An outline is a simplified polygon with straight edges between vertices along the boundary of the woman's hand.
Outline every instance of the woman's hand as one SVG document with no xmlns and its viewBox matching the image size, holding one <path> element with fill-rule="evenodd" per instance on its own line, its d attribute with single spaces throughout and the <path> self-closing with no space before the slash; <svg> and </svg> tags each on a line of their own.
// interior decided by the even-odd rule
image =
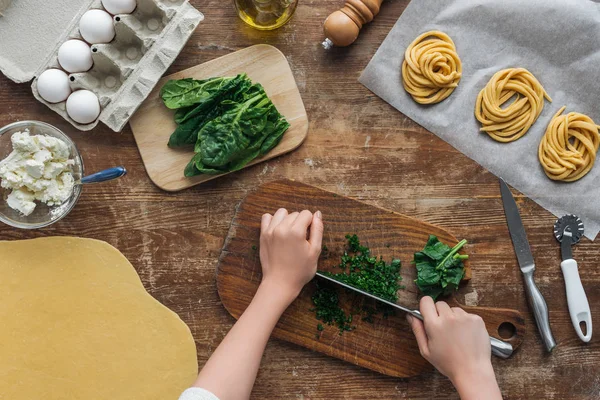
<svg viewBox="0 0 600 400">
<path fill-rule="evenodd" d="M 289 303 L 297 297 L 301 290 L 314 276 L 316 272 L 318 259 L 322 248 L 323 224 L 321 212 L 317 211 L 314 215 L 310 211 L 294 212 L 290 214 L 284 209 L 280 209 L 273 215 L 267 214 L 263 215 L 261 223 L 260 252 L 260 258 L 262 266 L 263 278 L 261 285 L 267 285 L 272 292 L 282 295 Z"/>
<path fill-rule="evenodd" d="M 200 373 L 195 386 L 207 389 L 223 400 L 236 400 L 249 398 L 266 344 L 279 319 L 291 302 L 297 297 L 303 286 L 314 277 L 321 249 L 323 226 L 321 213 L 317 211 L 314 215 L 308 211 L 289 213 L 284 209 L 280 209 L 273 216 L 266 214 L 261 218 L 260 257 L 262 265 L 263 277 L 259 288 L 253 299 L 239 319 L 208 361 Z"/>
<path fill-rule="evenodd" d="M 441 373 L 448 377 L 457 389 L 463 400 L 483 398 L 478 396 L 486 392 L 486 399 L 502 399 L 496 380 L 491 362 L 491 347 L 489 337 L 483 321 L 479 316 L 466 313 L 463 309 L 456 307 L 451 308 L 446 302 L 434 302 L 431 297 L 426 296 L 421 299 L 420 310 L 425 322 L 423 322 L 409 315 L 407 317 L 417 340 L 421 355 L 428 361 Z"/>
</svg>

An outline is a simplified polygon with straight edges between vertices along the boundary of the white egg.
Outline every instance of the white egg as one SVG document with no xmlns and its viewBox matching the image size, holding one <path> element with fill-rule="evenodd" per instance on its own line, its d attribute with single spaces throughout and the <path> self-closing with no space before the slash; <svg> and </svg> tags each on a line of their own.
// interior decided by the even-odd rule
<svg viewBox="0 0 600 400">
<path fill-rule="evenodd" d="M 68 40 L 60 46 L 58 53 L 58 61 L 63 69 L 70 73 L 84 72 L 89 70 L 93 65 L 92 55 L 90 46 L 86 43 L 80 40 Z"/>
<path fill-rule="evenodd" d="M 71 92 L 68 75 L 64 71 L 57 69 L 48 69 L 39 76 L 37 80 L 37 89 L 40 96 L 46 101 L 50 103 L 58 103 L 67 100 Z"/>
<path fill-rule="evenodd" d="M 135 9 L 137 5 L 135 0 L 102 0 L 102 4 L 105 9 L 110 13 L 115 15 L 118 14 L 128 14 L 132 13 Z"/>
<path fill-rule="evenodd" d="M 91 44 L 109 43 L 115 38 L 115 30 L 112 17 L 104 10 L 93 9 L 88 11 L 81 17 L 79 27 L 80 32 L 84 40 Z"/>
<path fill-rule="evenodd" d="M 88 124 L 94 122 L 98 117 L 100 113 L 100 106 L 98 98 L 94 93 L 88 90 L 77 90 L 71 94 L 67 100 L 66 109 L 69 116 L 75 121 L 81 124 Z"/>
</svg>

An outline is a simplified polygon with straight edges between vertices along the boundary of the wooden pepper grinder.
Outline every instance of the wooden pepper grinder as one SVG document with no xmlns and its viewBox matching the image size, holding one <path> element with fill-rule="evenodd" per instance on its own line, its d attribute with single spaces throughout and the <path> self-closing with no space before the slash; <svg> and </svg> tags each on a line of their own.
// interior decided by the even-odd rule
<svg viewBox="0 0 600 400">
<path fill-rule="evenodd" d="M 346 0 L 344 7 L 330 15 L 326 20 L 324 24 L 324 30 L 326 38 L 322 44 L 325 49 L 329 49 L 333 46 L 348 46 L 356 40 L 363 25 L 372 21 L 374 17 L 378 14 L 383 0 Z"/>
</svg>

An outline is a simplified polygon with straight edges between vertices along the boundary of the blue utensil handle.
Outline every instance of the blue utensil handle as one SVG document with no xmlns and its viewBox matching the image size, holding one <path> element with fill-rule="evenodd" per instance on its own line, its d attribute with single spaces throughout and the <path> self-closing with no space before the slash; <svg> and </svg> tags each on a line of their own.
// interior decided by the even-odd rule
<svg viewBox="0 0 600 400">
<path fill-rule="evenodd" d="M 83 177 L 80 182 L 83 184 L 99 183 L 119 178 L 127 174 L 127 170 L 123 167 L 116 167 L 108 169 Z"/>
</svg>

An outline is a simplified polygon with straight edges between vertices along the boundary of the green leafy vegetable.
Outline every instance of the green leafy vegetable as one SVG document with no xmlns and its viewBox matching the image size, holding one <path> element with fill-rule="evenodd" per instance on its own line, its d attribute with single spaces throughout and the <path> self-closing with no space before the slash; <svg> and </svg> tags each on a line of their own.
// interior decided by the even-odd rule
<svg viewBox="0 0 600 400">
<path fill-rule="evenodd" d="M 322 272 L 324 274 L 337 280 L 392 302 L 397 302 L 397 291 L 403 287 L 398 284 L 401 280 L 400 271 L 401 264 L 400 260 L 394 259 L 388 265 L 383 259 L 372 256 L 369 248 L 361 245 L 357 235 L 347 235 L 348 244 L 347 249 L 342 256 L 338 267 L 343 271 L 338 273 Z M 317 319 L 329 325 L 336 325 L 341 333 L 353 329 L 351 323 L 354 315 L 362 313 L 364 321 L 373 322 L 372 317 L 381 311 L 385 317 L 393 312 L 393 308 L 377 302 L 375 308 L 365 306 L 347 313 L 339 306 L 338 289 L 324 282 L 317 281 L 317 289 L 312 298 Z"/>
<path fill-rule="evenodd" d="M 242 101 L 252 85 L 245 75 L 238 75 L 232 78 L 214 78 L 210 80 L 198 81 L 188 79 L 168 81 L 161 90 L 161 97 L 168 108 L 177 107 L 174 118 L 178 126 L 171 136 L 168 145 L 172 147 L 179 147 L 195 144 L 198 139 L 198 133 L 202 127 L 223 113 L 222 102 L 226 100 Z M 204 82 L 206 85 L 197 85 L 193 88 L 185 89 L 192 86 L 194 82 Z M 184 106 L 184 105 L 193 101 L 192 105 Z"/>
<path fill-rule="evenodd" d="M 247 79 L 245 75 L 239 75 L 234 77 L 221 77 L 202 80 L 197 80 L 190 78 L 168 81 L 161 89 L 160 96 L 167 107 L 171 109 L 178 109 L 186 107 L 195 106 L 195 108 L 212 106 L 216 100 L 235 90 L 240 85 L 241 81 Z"/>
<path fill-rule="evenodd" d="M 452 248 L 443 243 L 435 236 L 431 235 L 424 249 L 420 252 L 414 253 L 414 261 L 417 271 L 417 277 L 416 281 L 417 286 L 423 295 L 430 296 L 435 300 L 441 295 L 446 295 L 450 294 L 457 289 L 465 273 L 463 260 L 469 259 L 467 255 L 458 254 L 458 251 L 468 242 L 464 239 Z"/>
<path fill-rule="evenodd" d="M 184 176 L 193 176 L 201 174 L 217 174 L 239 170 L 256 158 L 265 155 L 277 145 L 290 125 L 275 107 L 260 84 L 254 84 L 243 74 L 235 77 L 225 78 L 214 78 L 201 81 L 186 79 L 167 82 L 161 90 L 161 97 L 168 108 L 177 109 L 174 119 L 178 126 L 171 136 L 168 145 L 174 147 L 193 145 L 195 154 L 184 170 Z"/>
<path fill-rule="evenodd" d="M 328 285 L 321 282 L 317 281 L 317 289 L 315 293 L 312 297 L 312 300 L 315 307 L 312 310 L 316 312 L 316 318 L 321 321 L 329 325 L 333 325 L 337 326 L 341 335 L 344 331 L 348 331 L 352 330 L 352 315 L 348 315 L 339 305 L 339 297 L 336 289 Z M 323 325 L 319 323 L 316 328 L 320 331 L 319 326 L 323 327 Z"/>
</svg>

